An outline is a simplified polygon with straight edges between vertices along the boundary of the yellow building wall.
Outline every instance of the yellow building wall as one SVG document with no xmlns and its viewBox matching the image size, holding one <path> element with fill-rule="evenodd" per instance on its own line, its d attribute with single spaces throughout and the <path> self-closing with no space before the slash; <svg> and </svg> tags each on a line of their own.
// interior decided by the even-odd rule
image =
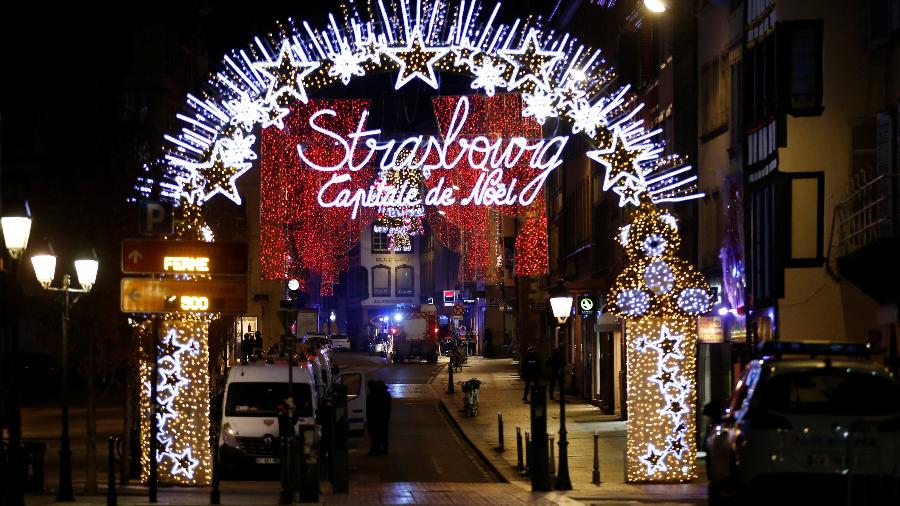
<svg viewBox="0 0 900 506">
<path fill-rule="evenodd" d="M 860 6 L 850 6 L 844 1 L 783 0 L 775 3 L 778 21 L 824 19 L 823 115 L 813 117 L 787 117 L 787 147 L 779 150 L 779 169 L 783 172 L 825 172 L 824 207 L 824 236 L 823 253 L 827 255 L 829 242 L 834 241 L 832 255 L 836 255 L 837 236 L 831 237 L 835 206 L 846 197 L 851 163 L 851 119 L 859 117 L 871 117 L 884 106 L 883 65 L 864 49 L 865 26 L 864 11 Z M 847 281 L 836 282 L 823 267 L 785 269 L 785 297 L 778 302 L 778 338 L 785 340 L 865 341 L 867 329 L 875 327 L 876 303 Z M 804 219 L 793 223 L 793 235 L 790 246 L 795 255 L 801 256 L 815 246 L 816 234 L 814 224 Z M 815 207 L 815 193 L 796 187 L 794 209 L 807 217 Z"/>
</svg>

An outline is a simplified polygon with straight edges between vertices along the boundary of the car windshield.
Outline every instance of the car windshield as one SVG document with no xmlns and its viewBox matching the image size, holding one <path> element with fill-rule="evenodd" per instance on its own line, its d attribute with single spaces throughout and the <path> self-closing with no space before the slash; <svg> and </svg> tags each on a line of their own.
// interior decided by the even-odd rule
<svg viewBox="0 0 900 506">
<path fill-rule="evenodd" d="M 347 340 L 349 339 L 347 335 L 341 334 L 335 334 L 331 336 L 332 341 L 333 340 Z"/>
<path fill-rule="evenodd" d="M 757 408 L 795 414 L 822 415 L 834 415 L 879 416 L 900 414 L 900 386 L 883 376 L 852 371 L 845 369 L 832 368 L 778 374 L 759 386 L 752 402 Z"/>
<path fill-rule="evenodd" d="M 250 417 L 277 416 L 277 409 L 287 396 L 288 390 L 288 384 L 275 382 L 242 382 L 229 385 L 227 395 L 226 416 L 246 416 Z M 297 414 L 302 417 L 312 416 L 312 402 L 310 385 L 303 383 L 294 383 L 293 387 L 296 410 Z"/>
</svg>

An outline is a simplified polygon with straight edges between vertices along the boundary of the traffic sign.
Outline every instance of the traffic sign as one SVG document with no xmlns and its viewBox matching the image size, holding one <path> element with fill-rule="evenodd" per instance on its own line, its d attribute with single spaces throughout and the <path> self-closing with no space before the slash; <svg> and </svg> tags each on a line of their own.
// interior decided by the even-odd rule
<svg viewBox="0 0 900 506">
<path fill-rule="evenodd" d="M 170 234 L 174 233 L 174 208 L 172 203 L 153 200 L 141 200 L 139 204 L 139 229 L 140 233 L 145 235 L 164 234 Z"/>
<path fill-rule="evenodd" d="M 223 280 L 186 280 L 138 278 L 122 278 L 121 283 L 121 311 L 127 313 L 207 312 L 242 313 L 247 310 L 247 287 L 245 278 L 235 278 Z"/>
<path fill-rule="evenodd" d="M 465 310 L 464 306 L 460 304 L 456 304 L 455 306 L 454 304 L 453 310 L 454 316 L 460 317 L 464 315 Z"/>
<path fill-rule="evenodd" d="M 165 273 L 199 273 L 213 275 L 247 275 L 248 249 L 246 242 L 216 242 L 126 239 L 122 241 L 121 267 L 123 273 L 130 274 Z"/>
<path fill-rule="evenodd" d="M 578 308 L 583 316 L 587 316 L 591 315 L 596 306 L 596 302 L 593 296 L 589 295 L 583 295 L 579 297 Z"/>
</svg>

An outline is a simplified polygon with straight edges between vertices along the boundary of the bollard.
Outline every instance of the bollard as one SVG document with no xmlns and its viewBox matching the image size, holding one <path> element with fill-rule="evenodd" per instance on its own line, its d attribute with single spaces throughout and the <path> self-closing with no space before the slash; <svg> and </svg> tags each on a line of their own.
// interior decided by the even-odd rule
<svg viewBox="0 0 900 506">
<path fill-rule="evenodd" d="M 517 426 L 516 429 L 517 460 L 517 464 L 515 468 L 518 470 L 524 470 L 523 451 L 523 444 L 521 428 Z"/>
<path fill-rule="evenodd" d="M 526 431 L 525 434 L 525 475 L 528 476 L 530 475 L 531 466 L 530 463 L 531 452 L 530 443 L 530 435 L 528 431 Z"/>
<path fill-rule="evenodd" d="M 216 505 L 220 504 L 220 491 L 219 487 L 220 477 L 219 447 L 217 441 L 213 441 L 212 448 L 212 486 L 210 496 L 210 504 Z"/>
<path fill-rule="evenodd" d="M 117 504 L 116 484 L 115 475 L 115 446 L 116 442 L 115 437 L 110 436 L 108 439 L 108 471 L 107 506 L 116 506 Z"/>
<path fill-rule="evenodd" d="M 447 394 L 451 394 L 455 393 L 454 381 L 453 372 L 453 359 L 451 354 L 450 361 L 448 366 L 449 376 Z"/>
<path fill-rule="evenodd" d="M 279 499 L 279 504 L 293 504 L 293 499 L 292 480 L 290 456 L 288 437 L 283 436 L 280 438 L 281 444 L 281 489 Z"/>
<path fill-rule="evenodd" d="M 594 431 L 593 435 L 594 443 L 594 452 L 592 480 L 592 484 L 599 485 L 600 483 L 599 458 L 598 446 L 599 434 L 599 431 Z"/>
<path fill-rule="evenodd" d="M 554 437 L 550 436 L 549 439 L 549 464 L 550 468 L 549 471 L 549 475 L 551 483 L 555 481 L 555 456 L 554 441 Z"/>
<path fill-rule="evenodd" d="M 504 443 L 504 430 L 502 413 L 498 412 L 497 414 L 498 420 L 498 438 L 499 442 L 498 449 L 501 452 L 505 450 Z"/>
</svg>

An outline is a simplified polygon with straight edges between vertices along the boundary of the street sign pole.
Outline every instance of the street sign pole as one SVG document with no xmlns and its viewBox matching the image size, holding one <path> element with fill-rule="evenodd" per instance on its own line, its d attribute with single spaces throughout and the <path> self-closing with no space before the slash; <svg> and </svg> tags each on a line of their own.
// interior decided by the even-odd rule
<svg viewBox="0 0 900 506">
<path fill-rule="evenodd" d="M 158 451 L 157 432 L 157 424 L 156 420 L 158 411 L 157 402 L 158 366 L 158 349 L 159 317 L 155 313 L 152 317 L 151 356 L 152 363 L 151 384 L 150 394 L 151 400 L 150 433 L 149 450 L 150 448 L 149 469 L 149 503 L 157 503 L 158 473 L 158 465 L 156 456 Z"/>
</svg>

